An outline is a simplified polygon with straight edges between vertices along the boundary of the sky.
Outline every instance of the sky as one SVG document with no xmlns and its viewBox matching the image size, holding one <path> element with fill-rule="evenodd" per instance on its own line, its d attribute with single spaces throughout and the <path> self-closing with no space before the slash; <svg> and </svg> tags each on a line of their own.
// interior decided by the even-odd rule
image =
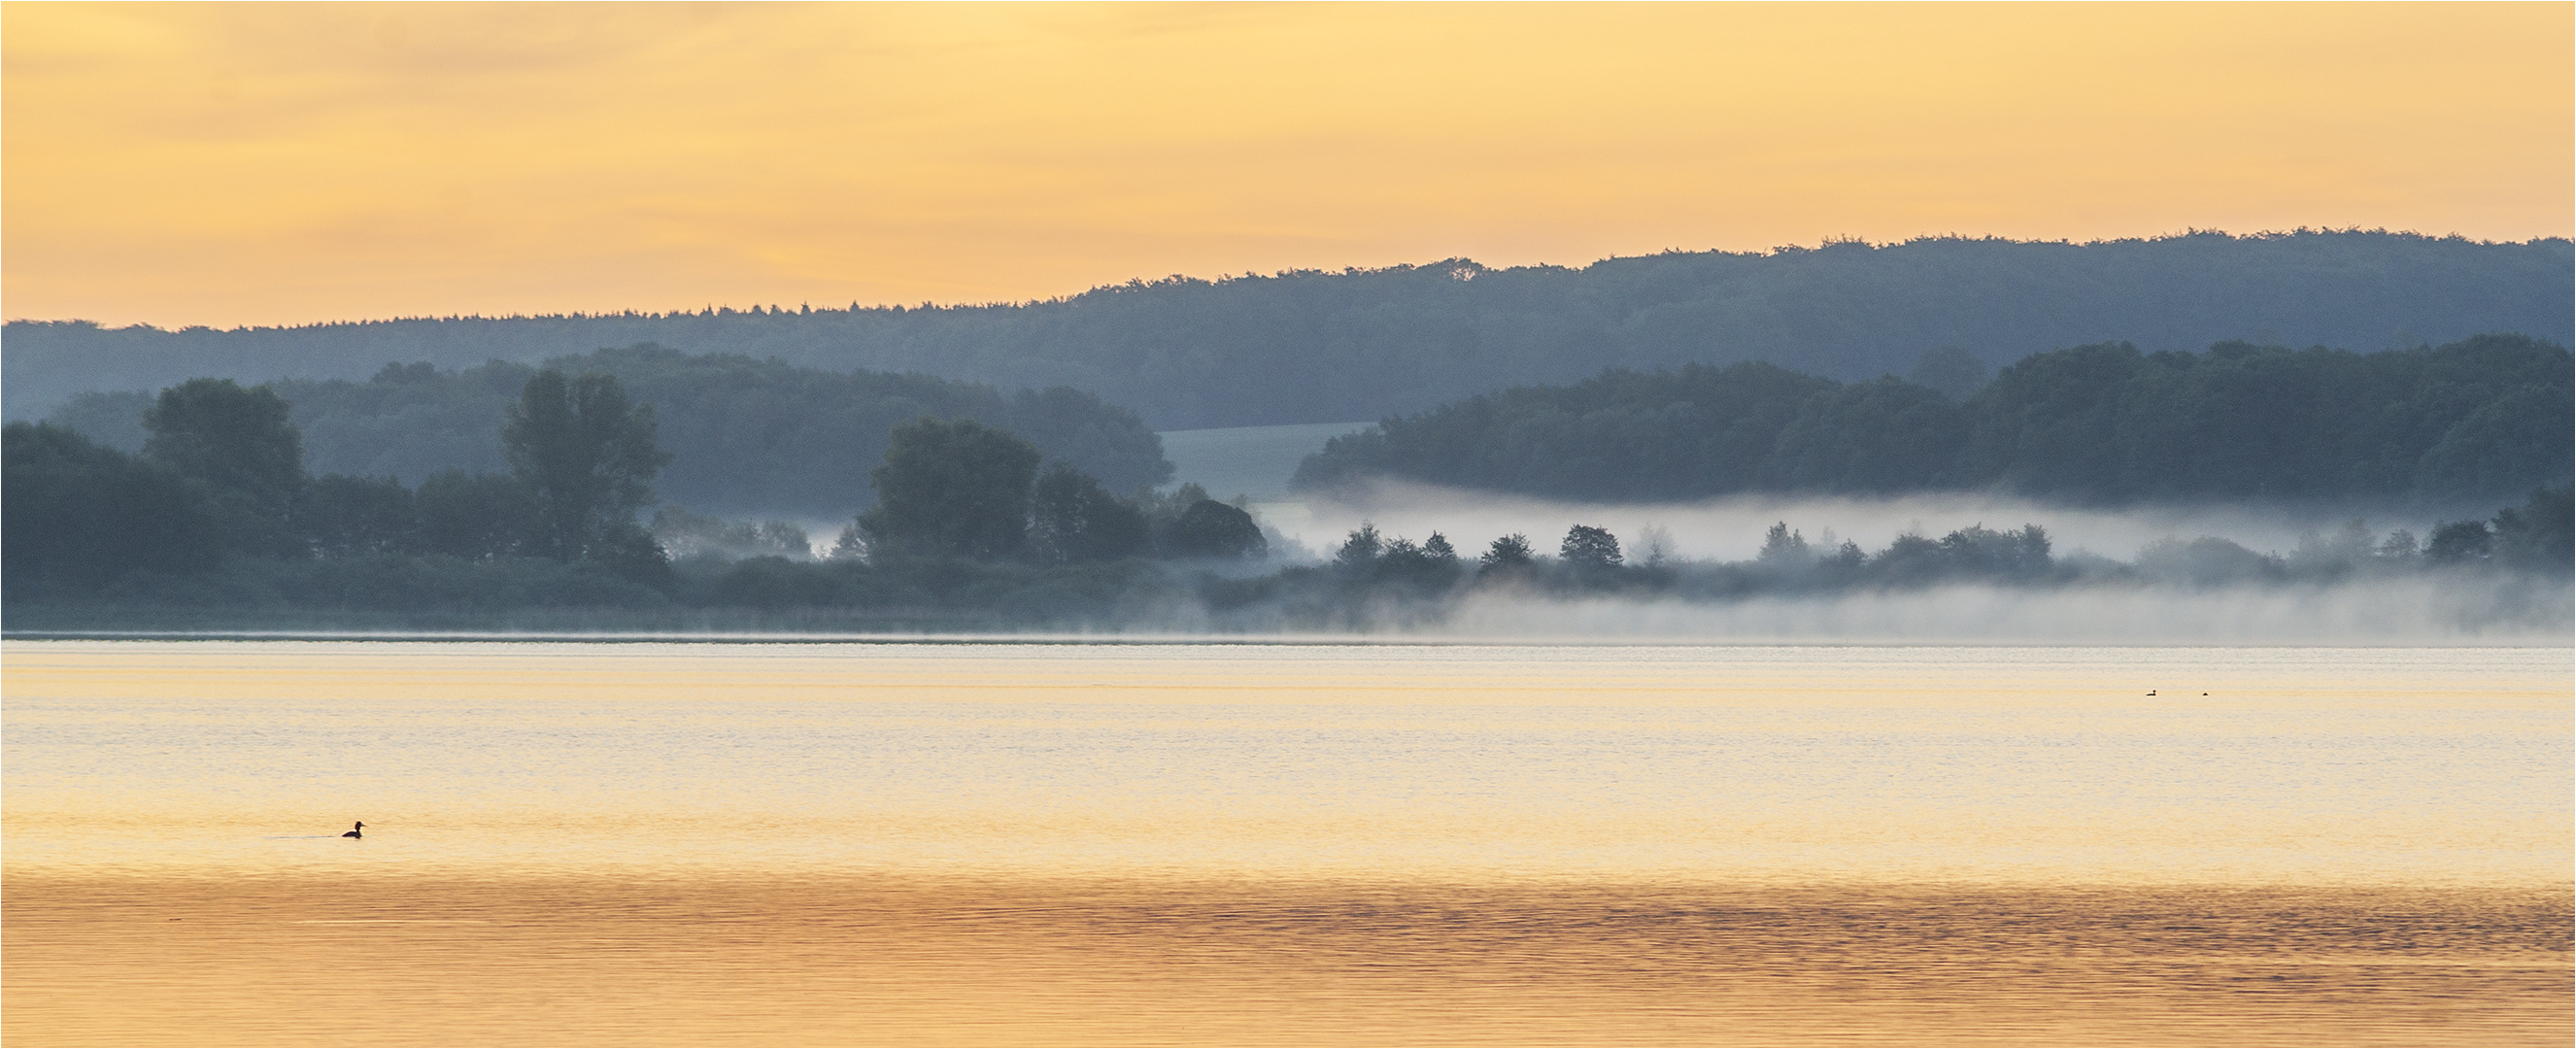
<svg viewBox="0 0 2576 1049">
<path fill-rule="evenodd" d="M 1616 255 L 1960 234 L 2085 241 L 2206 229 L 2387 228 L 2501 241 L 2570 236 L 2576 216 L 2576 4 L 1416 5 L 110 4 L 0 3 L 0 310 L 6 317 L 229 327 L 401 316 L 1030 300 L 1136 279 L 1474 259 L 1489 265 L 1578 264 Z"/>
</svg>

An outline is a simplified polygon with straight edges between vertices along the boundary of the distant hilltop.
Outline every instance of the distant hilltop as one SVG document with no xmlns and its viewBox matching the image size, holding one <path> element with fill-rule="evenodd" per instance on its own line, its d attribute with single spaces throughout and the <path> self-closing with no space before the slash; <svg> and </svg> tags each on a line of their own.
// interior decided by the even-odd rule
<svg viewBox="0 0 2576 1049">
<path fill-rule="evenodd" d="M 1760 361 L 1847 382 L 1909 372 L 1932 350 L 1955 347 L 1995 368 L 2045 350 L 2121 341 L 2145 351 L 2199 351 L 2226 340 L 2368 351 L 2445 343 L 2484 333 L 2518 333 L 2565 346 L 2576 339 L 2576 253 L 2564 237 L 2509 244 L 2358 229 L 2235 236 L 2215 232 L 2079 244 L 1938 236 L 1879 246 L 1851 240 L 1768 252 L 1675 252 L 1568 267 L 1487 268 L 1466 258 L 1387 268 L 1126 282 L 1051 301 L 967 306 L 708 309 L 692 313 L 423 318 L 238 329 L 105 328 L 86 321 L 11 321 L 0 332 L 0 387 L 7 419 L 35 419 L 80 391 L 151 390 L 192 377 L 362 379 L 395 362 L 460 368 L 495 360 L 525 362 L 651 342 L 693 353 L 739 353 L 812 369 L 913 372 L 1015 388 L 1072 386 L 1133 409 L 1158 430 L 1340 421 L 1401 415 L 1515 384 L 1572 382 L 1609 368 L 1650 369 Z"/>
</svg>

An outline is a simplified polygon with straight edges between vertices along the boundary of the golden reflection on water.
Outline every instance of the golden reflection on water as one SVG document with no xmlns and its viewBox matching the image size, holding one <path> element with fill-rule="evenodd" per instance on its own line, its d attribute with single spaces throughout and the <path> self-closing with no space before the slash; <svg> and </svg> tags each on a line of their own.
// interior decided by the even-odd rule
<svg viewBox="0 0 2576 1049">
<path fill-rule="evenodd" d="M 2564 650 L 1594 649 L 1432 647 L 189 644 L 55 643 L 7 645 L 0 1037 L 10 1044 L 1622 1043 L 2567 1044 L 2570 1040 L 2570 653 Z"/>
<path fill-rule="evenodd" d="M 2569 1037 L 2566 893 L 2369 890 L 1954 890 L 1902 887 L 1737 891 L 1707 887 L 1027 881 L 950 884 L 833 879 L 616 881 L 188 880 L 123 883 L 12 880 L 6 961 L 9 1040 L 21 1044 L 2177 1044 L 2564 1044 Z"/>
</svg>

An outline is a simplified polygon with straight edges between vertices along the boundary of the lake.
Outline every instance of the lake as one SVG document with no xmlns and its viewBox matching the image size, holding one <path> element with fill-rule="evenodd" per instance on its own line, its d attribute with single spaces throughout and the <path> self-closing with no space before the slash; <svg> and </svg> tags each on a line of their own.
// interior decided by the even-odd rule
<svg viewBox="0 0 2576 1049">
<path fill-rule="evenodd" d="M 2568 1044 L 2576 657 L 2566 648 L 2000 648 L 1202 644 L 61 642 L 6 645 L 1 1039 L 10 1044 L 1622 1043 Z"/>
</svg>

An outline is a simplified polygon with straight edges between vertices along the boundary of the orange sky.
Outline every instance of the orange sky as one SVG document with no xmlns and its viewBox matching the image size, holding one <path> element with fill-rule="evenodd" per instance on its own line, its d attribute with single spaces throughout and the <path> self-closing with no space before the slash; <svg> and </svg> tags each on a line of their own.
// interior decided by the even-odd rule
<svg viewBox="0 0 2576 1049">
<path fill-rule="evenodd" d="M 0 7 L 0 304 L 8 317 L 230 326 L 401 315 L 1030 299 L 1133 278 L 1474 258 L 1489 264 L 1584 263 L 1607 255 L 1949 233 L 2072 239 L 2353 225 L 2514 240 L 2571 234 L 2576 177 L 2576 5 L 1067 5 L 11 5 Z"/>
</svg>

